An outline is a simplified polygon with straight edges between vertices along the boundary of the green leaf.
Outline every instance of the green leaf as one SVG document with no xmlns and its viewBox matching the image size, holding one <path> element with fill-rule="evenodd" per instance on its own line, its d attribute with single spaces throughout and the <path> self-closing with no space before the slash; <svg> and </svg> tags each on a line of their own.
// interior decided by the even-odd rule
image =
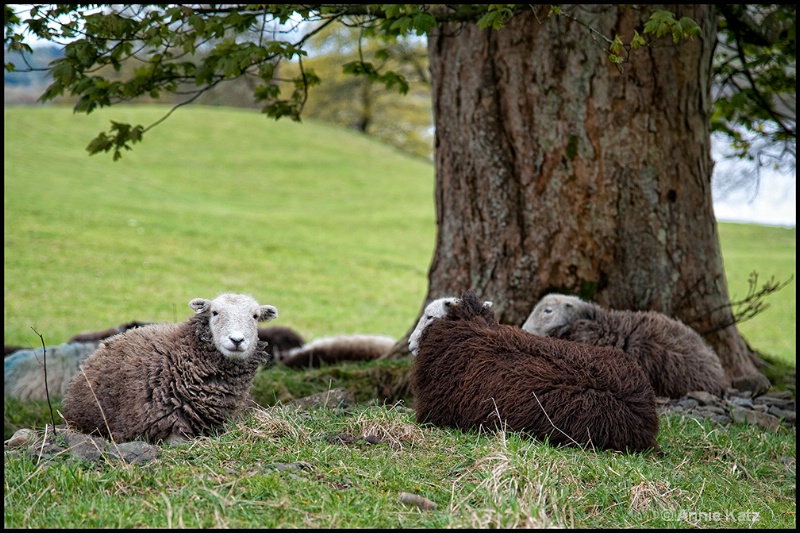
<svg viewBox="0 0 800 533">
<path fill-rule="evenodd" d="M 624 43 L 619 35 L 615 35 L 615 37 L 610 47 L 610 51 L 615 55 L 621 55 L 624 51 Z"/>
<path fill-rule="evenodd" d="M 631 42 L 631 47 L 634 51 L 635 50 L 642 46 L 643 46 L 647 45 L 644 39 L 638 32 L 639 31 L 634 31 L 634 36 Z"/>
</svg>

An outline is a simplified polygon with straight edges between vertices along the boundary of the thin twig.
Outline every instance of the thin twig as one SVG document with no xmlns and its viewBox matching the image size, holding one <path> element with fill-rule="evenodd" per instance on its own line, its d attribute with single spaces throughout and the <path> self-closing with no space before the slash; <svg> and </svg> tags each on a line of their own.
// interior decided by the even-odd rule
<svg viewBox="0 0 800 533">
<path fill-rule="evenodd" d="M 580 443 L 579 443 L 569 435 L 554 424 L 536 395 L 535 391 L 531 391 L 534 397 L 541 408 L 548 421 L 551 425 L 554 428 L 571 441 L 575 446 L 581 447 Z M 591 443 L 591 437 L 590 440 Z"/>
<path fill-rule="evenodd" d="M 55 421 L 51 402 L 49 392 L 47 375 L 46 356 L 46 347 L 45 342 L 42 335 L 33 327 L 30 327 L 37 335 L 40 339 L 42 345 L 43 351 L 43 361 L 42 361 L 44 376 L 44 381 L 46 396 L 47 401 L 50 413 L 51 423 L 55 434 Z"/>
</svg>

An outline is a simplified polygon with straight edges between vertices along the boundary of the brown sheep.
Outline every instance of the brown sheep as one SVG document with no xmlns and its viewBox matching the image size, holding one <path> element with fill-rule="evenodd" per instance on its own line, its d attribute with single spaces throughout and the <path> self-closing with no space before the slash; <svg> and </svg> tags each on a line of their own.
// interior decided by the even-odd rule
<svg viewBox="0 0 800 533">
<path fill-rule="evenodd" d="M 119 325 L 119 326 L 102 330 L 83 332 L 75 335 L 68 340 L 68 343 L 79 342 L 98 342 L 114 335 L 134 328 L 152 324 L 149 322 L 132 321 Z"/>
<path fill-rule="evenodd" d="M 549 294 L 539 301 L 521 328 L 533 334 L 558 338 L 598 346 L 607 346 L 619 348 L 642 367 L 657 396 L 679 398 L 693 391 L 706 391 L 722 397 L 727 384 L 723 368 L 717 355 L 697 332 L 683 323 L 664 314 L 653 311 L 611 310 L 573 296 L 558 294 Z"/>
<path fill-rule="evenodd" d="M 221 429 L 226 421 L 243 413 L 251 405 L 250 389 L 260 364 L 269 359 L 265 343 L 257 337 L 258 322 L 277 318 L 277 309 L 270 305 L 259 305 L 251 295 L 224 293 L 211 300 L 196 298 L 188 302 L 195 314 L 179 324 L 155 324 L 131 329 L 106 339 L 87 360 L 67 388 L 63 402 L 63 417 L 69 426 L 82 432 L 112 438 L 119 442 L 142 438 L 148 441 L 180 442 Z"/>
<path fill-rule="evenodd" d="M 302 336 L 297 332 L 291 328 L 282 326 L 268 326 L 270 327 L 258 328 L 258 336 L 260 340 L 267 343 L 267 351 L 272 357 L 273 361 L 280 361 L 289 350 L 303 346 L 305 342 Z"/>
<path fill-rule="evenodd" d="M 532 335 L 515 326 L 499 324 L 490 308 L 490 302 L 482 302 L 470 291 L 461 298 L 444 298 L 433 302 L 427 307 L 409 341 L 409 347 L 416 358 L 412 372 L 417 422 L 465 430 L 498 429 L 520 432 L 556 445 L 575 445 L 630 452 L 661 451 L 655 439 L 660 428 L 653 392 L 641 368 L 618 349 L 593 347 L 571 342 Z"/>
</svg>

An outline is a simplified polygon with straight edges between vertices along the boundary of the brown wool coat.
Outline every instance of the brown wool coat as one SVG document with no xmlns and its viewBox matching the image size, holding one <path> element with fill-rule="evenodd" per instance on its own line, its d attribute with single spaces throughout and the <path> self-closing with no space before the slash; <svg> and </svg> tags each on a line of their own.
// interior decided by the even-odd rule
<svg viewBox="0 0 800 533">
<path fill-rule="evenodd" d="M 207 317 L 196 315 L 179 324 L 155 324 L 129 330 L 106 340 L 85 362 L 83 371 L 72 379 L 63 401 L 63 415 L 66 422 L 75 429 L 123 442 L 141 438 L 153 442 L 208 435 L 221 428 L 228 419 L 239 415 L 252 403 L 249 391 L 258 367 L 269 359 L 264 342 L 259 342 L 255 355 L 244 360 L 225 358 L 215 347 Z"/>
<path fill-rule="evenodd" d="M 548 439 L 551 444 L 590 446 L 605 449 L 634 452 L 659 449 L 656 439 L 659 427 L 653 392 L 641 368 L 618 349 L 594 347 L 530 334 L 517 327 L 498 324 L 490 308 L 485 307 L 473 294 L 467 292 L 459 305 L 451 307 L 446 317 L 433 321 L 422 333 L 412 375 L 417 422 L 466 430 L 499 428 L 524 433 L 539 439 Z"/>
<path fill-rule="evenodd" d="M 595 346 L 614 347 L 622 350 L 642 367 L 652 386 L 656 395 L 662 397 L 679 398 L 692 391 L 706 391 L 722 397 L 727 384 L 724 371 L 717 355 L 707 342 L 694 330 L 685 324 L 662 313 L 651 311 L 614 310 L 603 308 L 595 303 L 580 301 L 568 310 L 560 309 L 555 312 L 564 314 L 564 323 L 548 329 L 544 333 L 549 336 Z"/>
<path fill-rule="evenodd" d="M 305 342 L 302 336 L 297 332 L 291 328 L 282 326 L 270 326 L 262 328 L 258 328 L 258 336 L 260 340 L 267 343 L 267 352 L 273 356 L 275 361 L 280 361 L 289 350 L 303 346 Z"/>
</svg>

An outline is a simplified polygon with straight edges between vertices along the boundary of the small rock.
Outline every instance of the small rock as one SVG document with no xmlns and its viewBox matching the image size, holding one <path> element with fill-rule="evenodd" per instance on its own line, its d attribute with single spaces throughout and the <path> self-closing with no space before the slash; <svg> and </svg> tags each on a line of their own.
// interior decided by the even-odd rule
<svg viewBox="0 0 800 533">
<path fill-rule="evenodd" d="M 157 459 L 158 455 L 158 450 L 156 446 L 142 441 L 131 441 L 118 444 L 109 443 L 106 447 L 106 452 L 109 457 L 122 460 L 129 464 L 147 464 Z"/>
<path fill-rule="evenodd" d="M 764 429 L 775 431 L 780 427 L 780 421 L 777 417 L 767 414 L 737 406 L 734 406 L 731 412 L 731 417 L 735 422 L 742 423 L 755 424 Z"/>
<path fill-rule="evenodd" d="M 714 405 L 719 402 L 719 397 L 709 392 L 705 391 L 692 391 L 686 394 L 687 397 L 695 400 L 701 405 L 706 406 L 710 405 Z"/>
<path fill-rule="evenodd" d="M 734 396 L 735 397 L 731 397 L 727 400 L 729 404 L 740 407 L 745 407 L 752 410 L 753 404 L 751 399 L 747 398 L 743 398 Z"/>
<path fill-rule="evenodd" d="M 106 440 L 100 437 L 96 437 L 76 432 L 67 432 L 65 435 L 65 442 L 73 457 L 87 461 L 97 461 L 103 456 L 103 452 L 106 446 Z"/>
<path fill-rule="evenodd" d="M 38 438 L 38 434 L 34 429 L 23 428 L 15 432 L 10 439 L 4 441 L 4 448 L 8 449 L 11 448 L 19 448 L 34 443 Z"/>
<path fill-rule="evenodd" d="M 686 398 L 684 397 L 683 399 L 679 400 L 678 404 L 686 410 L 690 410 L 698 406 L 699 402 L 698 401 L 691 398 Z"/>
<path fill-rule="evenodd" d="M 731 385 L 735 388 L 741 391 L 752 391 L 752 397 L 758 396 L 766 392 L 770 388 L 771 383 L 767 377 L 760 373 L 757 373 L 739 377 L 733 379 Z"/>
<path fill-rule="evenodd" d="M 779 408 L 774 406 L 769 408 L 768 413 L 794 425 L 796 422 L 796 411 L 791 411 Z"/>
<path fill-rule="evenodd" d="M 438 506 L 436 503 L 431 500 L 415 494 L 405 492 L 401 492 L 398 497 L 403 504 L 415 506 L 423 510 L 436 510 Z"/>
</svg>

